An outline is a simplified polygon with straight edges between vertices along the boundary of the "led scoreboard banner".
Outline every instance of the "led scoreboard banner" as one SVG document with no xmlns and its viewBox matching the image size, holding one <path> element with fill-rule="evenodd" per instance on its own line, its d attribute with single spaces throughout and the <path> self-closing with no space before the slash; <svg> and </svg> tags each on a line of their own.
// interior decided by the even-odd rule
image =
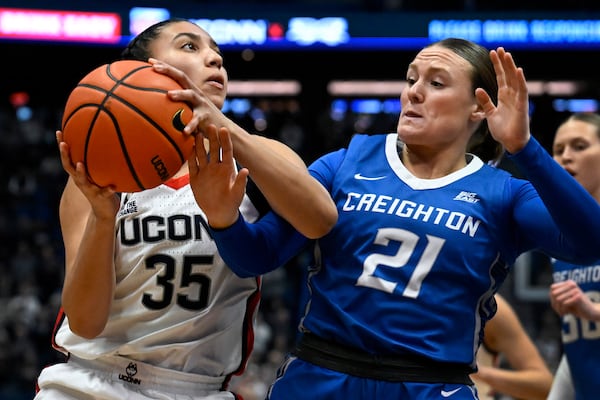
<svg viewBox="0 0 600 400">
<path fill-rule="evenodd" d="M 481 43 L 494 44 L 501 43 L 516 48 L 563 48 L 576 47 L 581 48 L 592 47 L 596 48 L 600 46 L 600 19 L 583 19 L 579 20 L 573 19 L 491 19 L 487 20 L 473 19 L 471 20 L 431 20 L 428 26 L 429 38 L 434 41 L 448 36 L 463 37 Z"/>
<path fill-rule="evenodd" d="M 261 18 L 222 18 L 214 11 L 203 9 L 205 17 L 192 20 L 207 30 L 223 50 L 252 49 L 259 50 L 369 50 L 418 49 L 434 41 L 447 37 L 463 37 L 490 47 L 499 44 L 509 46 L 514 49 L 595 49 L 600 48 L 600 14 L 564 14 L 538 13 L 534 15 L 514 14 L 509 18 L 503 14 L 411 13 L 394 12 L 378 13 L 355 13 L 347 15 L 334 15 L 300 16 L 277 13 L 260 12 Z M 123 11 L 109 12 L 28 9 L 22 8 L 0 8 L 0 40 L 50 41 L 55 42 L 100 44 L 122 46 L 133 36 L 152 23 L 173 16 L 178 17 L 183 16 L 164 8 L 135 7 Z"/>
<path fill-rule="evenodd" d="M 28 9 L 16 9 L 0 8 L 0 39 L 7 39 L 39 41 L 73 42 L 119 44 L 122 36 L 121 16 L 117 13 L 110 13 L 75 11 L 40 10 Z"/>
</svg>

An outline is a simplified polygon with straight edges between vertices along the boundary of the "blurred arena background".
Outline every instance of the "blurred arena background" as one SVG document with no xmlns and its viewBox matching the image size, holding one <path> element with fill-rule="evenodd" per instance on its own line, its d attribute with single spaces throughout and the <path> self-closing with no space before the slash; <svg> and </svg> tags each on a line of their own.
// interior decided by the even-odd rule
<svg viewBox="0 0 600 400">
<path fill-rule="evenodd" d="M 58 359 L 50 344 L 50 336 L 60 303 L 63 268 L 63 251 L 58 220 L 58 202 L 66 177 L 59 161 L 53 132 L 60 126 L 62 108 L 71 89 L 90 69 L 115 59 L 131 36 L 155 20 L 171 16 L 195 19 L 219 41 L 231 80 L 226 112 L 248 130 L 283 141 L 296 150 L 308 163 L 327 151 L 343 146 L 354 132 L 384 133 L 395 130 L 406 65 L 420 47 L 444 36 L 464 36 L 490 47 L 504 45 L 524 69 L 530 84 L 532 131 L 548 149 L 557 124 L 572 111 L 597 111 L 600 107 L 600 57 L 600 2 L 577 0 L 555 4 L 533 0 L 517 1 L 314 0 L 256 1 L 120 1 L 86 2 L 21 0 L 0 2 L 0 51 L 3 65 L 0 81 L 0 269 L 0 400 L 32 399 L 36 378 L 43 366 Z M 232 383 L 247 400 L 261 399 L 280 361 L 294 339 L 297 311 L 302 301 L 303 256 L 265 277 L 254 352 L 246 374 Z M 560 355 L 559 322 L 547 303 L 547 289 L 551 280 L 548 260 L 534 253 L 522 257 L 502 291 L 518 312 L 524 324 L 553 370 Z"/>
</svg>

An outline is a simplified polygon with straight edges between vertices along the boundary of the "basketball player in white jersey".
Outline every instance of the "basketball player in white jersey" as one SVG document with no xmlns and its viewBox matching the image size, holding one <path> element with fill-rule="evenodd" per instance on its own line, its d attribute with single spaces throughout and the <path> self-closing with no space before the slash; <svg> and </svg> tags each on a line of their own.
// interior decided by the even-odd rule
<svg viewBox="0 0 600 400">
<path fill-rule="evenodd" d="M 260 278 L 239 278 L 223 262 L 207 227 L 206 217 L 195 201 L 205 193 L 194 189 L 198 179 L 195 156 L 170 180 L 155 188 L 135 193 L 114 193 L 111 188 L 101 188 L 90 182 L 81 163 L 72 165 L 61 131 L 57 133 L 62 164 L 69 176 L 60 204 L 60 218 L 66 254 L 66 267 L 61 310 L 53 338 L 54 347 L 65 354 L 66 362 L 45 368 L 39 376 L 36 400 L 55 399 L 174 399 L 231 400 L 239 397 L 226 389 L 232 375 L 242 373 L 253 346 L 253 324 L 260 297 Z M 290 217 L 290 222 L 309 237 L 317 237 L 327 232 L 338 216 L 327 191 L 309 174 L 300 158 L 283 144 L 247 133 L 220 112 L 226 95 L 227 76 L 218 47 L 204 29 L 184 20 L 170 20 L 153 25 L 134 39 L 124 53 L 124 58 L 145 60 L 153 56 L 157 71 L 174 76 L 185 89 L 170 94 L 191 103 L 195 115 L 186 128 L 187 135 L 197 131 L 197 146 L 204 155 L 203 137 L 211 138 L 210 156 L 221 154 L 233 164 L 232 141 L 235 145 L 235 160 L 243 165 L 236 188 L 243 197 L 239 211 L 246 218 L 255 222 L 269 205 L 283 215 Z M 249 171 L 252 179 L 261 189 L 267 201 L 261 200 L 260 191 L 244 188 Z M 294 182 L 294 187 L 282 188 L 270 183 L 284 178 Z"/>
</svg>

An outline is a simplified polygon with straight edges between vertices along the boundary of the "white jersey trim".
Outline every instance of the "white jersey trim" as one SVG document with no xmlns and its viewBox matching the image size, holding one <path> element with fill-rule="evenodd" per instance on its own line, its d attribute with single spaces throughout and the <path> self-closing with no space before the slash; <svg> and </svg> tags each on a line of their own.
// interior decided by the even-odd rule
<svg viewBox="0 0 600 400">
<path fill-rule="evenodd" d="M 472 158 L 465 167 L 446 176 L 434 179 L 424 179 L 414 176 L 403 164 L 398 153 L 398 136 L 395 132 L 387 135 L 385 149 L 386 157 L 391 168 L 398 177 L 405 183 L 414 190 L 419 190 L 434 189 L 443 187 L 475 172 L 482 168 L 484 164 L 482 160 L 475 155 L 469 154 Z"/>
</svg>

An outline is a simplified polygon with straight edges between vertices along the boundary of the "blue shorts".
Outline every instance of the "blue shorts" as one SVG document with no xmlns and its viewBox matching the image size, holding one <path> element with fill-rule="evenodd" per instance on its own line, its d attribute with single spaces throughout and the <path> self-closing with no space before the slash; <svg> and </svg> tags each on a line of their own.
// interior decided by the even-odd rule
<svg viewBox="0 0 600 400">
<path fill-rule="evenodd" d="M 414 399 L 423 400 L 443 399 L 452 400 L 478 400 L 474 385 L 438 383 L 393 382 L 357 377 L 328 369 L 307 362 L 290 355 L 279 369 L 276 378 L 268 393 L 267 400 L 331 400 L 338 399 L 342 400 L 357 399 L 373 400 L 380 399 L 410 400 Z"/>
</svg>

